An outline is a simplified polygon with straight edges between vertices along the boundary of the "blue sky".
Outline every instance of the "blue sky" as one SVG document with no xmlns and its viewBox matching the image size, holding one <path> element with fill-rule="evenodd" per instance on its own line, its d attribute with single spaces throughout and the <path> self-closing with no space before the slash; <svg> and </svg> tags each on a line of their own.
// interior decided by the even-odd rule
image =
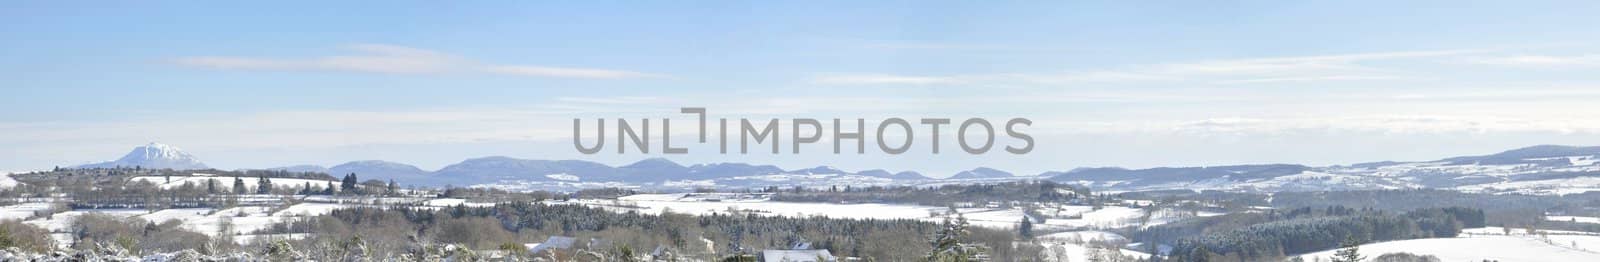
<svg viewBox="0 0 1600 262">
<path fill-rule="evenodd" d="M 0 14 L 0 91 L 0 147 L 7 151 L 0 170 L 28 170 L 112 159 L 133 146 L 153 141 L 181 146 L 217 168 L 248 168 L 383 159 L 434 169 L 466 158 L 499 155 L 527 158 L 586 159 L 619 165 L 651 155 L 578 155 L 569 143 L 571 118 L 674 117 L 679 106 L 707 106 L 714 117 L 787 118 L 980 117 L 1033 119 L 1039 146 L 1032 155 L 691 155 L 670 157 L 684 163 L 745 162 L 777 164 L 788 169 L 830 164 L 848 169 L 918 170 L 937 177 L 984 165 L 1026 174 L 1091 166 L 1138 167 L 1282 162 L 1332 164 L 1385 160 L 1423 160 L 1538 144 L 1600 144 L 1600 73 L 1600 31 L 1593 1 L 1391 1 L 1131 3 L 822 2 L 498 3 L 491 5 L 427 2 L 348 3 L 290 2 L 259 4 L 148 1 L 138 2 L 42 1 L 7 3 Z"/>
</svg>

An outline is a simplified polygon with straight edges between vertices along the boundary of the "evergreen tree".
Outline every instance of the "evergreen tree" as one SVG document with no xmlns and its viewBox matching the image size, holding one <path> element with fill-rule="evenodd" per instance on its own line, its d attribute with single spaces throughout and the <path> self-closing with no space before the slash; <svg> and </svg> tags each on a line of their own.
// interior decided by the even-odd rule
<svg viewBox="0 0 1600 262">
<path fill-rule="evenodd" d="M 397 184 L 392 178 L 388 181 L 386 193 L 393 195 L 398 194 L 397 188 L 398 188 Z"/>
<path fill-rule="evenodd" d="M 932 242 L 933 250 L 926 258 L 927 261 L 937 261 L 941 262 L 950 261 L 961 262 L 970 261 L 974 261 L 983 254 L 984 250 L 981 246 L 968 244 L 963 242 L 971 232 L 967 228 L 968 224 L 965 218 L 959 216 L 953 221 L 947 217 L 941 225 L 940 230 L 936 233 Z"/>
<path fill-rule="evenodd" d="M 1019 232 L 1021 236 L 1025 239 L 1031 239 L 1034 237 L 1033 232 L 1033 225 L 1031 221 L 1028 217 L 1024 216 L 1021 221 L 1019 227 Z"/>
<path fill-rule="evenodd" d="M 336 193 L 337 188 L 333 185 L 331 181 L 327 182 L 327 185 L 322 193 L 325 195 L 332 195 Z"/>
<path fill-rule="evenodd" d="M 258 194 L 270 194 L 272 191 L 272 185 L 269 179 L 264 176 L 260 176 L 258 180 L 258 184 L 257 191 Z"/>
<path fill-rule="evenodd" d="M 1200 245 L 1193 252 L 1189 258 L 1188 257 L 1189 261 L 1202 262 L 1209 262 L 1214 254 L 1204 245 Z"/>
<path fill-rule="evenodd" d="M 1344 241 L 1340 243 L 1341 249 L 1335 252 L 1334 256 L 1331 261 L 1334 262 L 1359 262 L 1366 258 L 1359 253 L 1359 241 L 1353 237 L 1349 237 Z"/>
<path fill-rule="evenodd" d="M 235 177 L 233 184 L 231 193 L 236 194 L 245 194 L 247 189 L 245 183 L 239 177 Z"/>
<path fill-rule="evenodd" d="M 353 194 L 357 193 L 356 187 L 359 182 L 357 175 L 353 173 L 348 174 L 342 179 L 340 187 L 340 191 Z"/>
<path fill-rule="evenodd" d="M 217 184 L 215 180 L 213 179 L 207 179 L 206 184 L 206 186 L 208 194 L 216 194 L 218 193 Z"/>
</svg>

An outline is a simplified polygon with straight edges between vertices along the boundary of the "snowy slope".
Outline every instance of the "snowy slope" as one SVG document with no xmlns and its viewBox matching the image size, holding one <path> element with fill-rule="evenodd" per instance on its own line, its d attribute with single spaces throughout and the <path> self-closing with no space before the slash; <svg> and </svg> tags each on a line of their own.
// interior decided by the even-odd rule
<svg viewBox="0 0 1600 262">
<path fill-rule="evenodd" d="M 1552 221 L 1566 221 L 1579 223 L 1583 223 L 1600 224 L 1600 217 L 1571 216 L 1548 216 L 1545 220 Z"/>
<path fill-rule="evenodd" d="M 22 203 L 18 204 L 0 207 L 0 220 L 21 220 L 32 216 L 37 212 L 51 209 L 51 203 Z"/>
<path fill-rule="evenodd" d="M 14 187 L 18 185 L 18 181 L 13 178 L 7 173 L 0 173 L 0 189 L 8 189 Z"/>
<path fill-rule="evenodd" d="M 93 164 L 83 165 L 78 167 L 85 168 L 135 167 L 155 169 L 168 169 L 181 170 L 204 169 L 209 168 L 193 156 L 176 147 L 158 143 L 149 143 L 149 144 L 137 147 L 119 159 L 111 161 Z"/>
<path fill-rule="evenodd" d="M 1131 256 L 1141 261 L 1145 259 L 1149 258 L 1149 254 L 1131 250 L 1125 249 L 1096 248 L 1089 244 L 1075 240 L 1071 240 L 1060 238 L 1046 238 L 1039 241 L 1044 246 L 1043 255 L 1047 261 L 1078 262 L 1103 261 L 1107 261 L 1106 258 L 1094 258 L 1097 256 L 1105 256 L 1111 254 L 1118 254 L 1124 256 Z"/>
<path fill-rule="evenodd" d="M 1242 192 L 1324 191 L 1337 190 L 1369 190 L 1415 188 L 1436 188 L 1489 193 L 1568 194 L 1600 190 L 1600 147 L 1535 146 L 1480 156 L 1456 157 L 1424 162 L 1379 162 L 1337 166 L 1316 167 L 1284 164 L 1204 167 L 1163 167 L 1143 169 L 1101 168 L 1082 168 L 1064 172 L 1046 172 L 1040 177 L 1060 182 L 1088 186 L 1100 191 L 1201 190 L 1220 190 Z"/>
<path fill-rule="evenodd" d="M 1510 235 L 1503 235 L 1499 228 L 1491 227 L 1466 231 L 1462 236 L 1454 238 L 1435 238 L 1394 241 L 1366 244 L 1359 247 L 1360 253 L 1370 259 L 1386 253 L 1407 252 L 1420 255 L 1431 255 L 1439 257 L 1443 261 L 1481 261 L 1486 260 L 1509 261 L 1600 261 L 1600 236 L 1592 235 L 1556 235 L 1574 232 L 1553 231 L 1547 238 L 1515 231 Z M 1301 255 L 1307 261 L 1312 261 L 1316 258 L 1326 261 L 1333 255 L 1336 249 Z"/>
<path fill-rule="evenodd" d="M 1360 254 L 1372 258 L 1387 253 L 1407 252 L 1420 255 L 1431 255 L 1439 257 L 1443 261 L 1481 261 L 1486 260 L 1509 261 L 1600 261 L 1600 253 L 1573 249 L 1543 242 L 1529 237 L 1503 236 L 1484 236 L 1480 237 L 1456 238 L 1437 238 L 1394 241 L 1363 245 L 1359 247 Z M 1318 257 L 1327 262 L 1336 251 L 1330 250 L 1303 255 L 1308 262 Z"/>
</svg>

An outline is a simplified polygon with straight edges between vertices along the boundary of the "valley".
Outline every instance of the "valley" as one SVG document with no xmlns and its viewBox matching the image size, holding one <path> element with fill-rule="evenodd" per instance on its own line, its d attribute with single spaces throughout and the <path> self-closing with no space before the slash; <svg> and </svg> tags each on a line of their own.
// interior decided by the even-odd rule
<svg viewBox="0 0 1600 262">
<path fill-rule="evenodd" d="M 78 250 L 100 256 L 170 256 L 186 250 L 208 249 L 206 256 L 239 256 L 238 251 L 289 248 L 307 251 L 277 255 L 310 259 L 357 251 L 370 256 L 509 258 L 595 254 L 599 256 L 706 261 L 757 254 L 764 250 L 800 250 L 790 244 L 822 245 L 819 249 L 841 258 L 897 258 L 925 256 L 941 234 L 963 232 L 956 245 L 933 248 L 999 260 L 1086 261 L 1320 259 L 1334 258 L 1334 251 L 1354 247 L 1367 256 L 1433 255 L 1446 261 L 1488 259 L 1519 261 L 1549 253 L 1570 260 L 1600 259 L 1600 222 L 1600 192 L 1589 193 L 1596 185 L 1596 148 L 1536 146 L 1489 155 L 1420 162 L 1384 162 L 1341 166 L 1259 165 L 1138 169 L 1085 168 L 1027 176 L 981 167 L 938 180 L 915 173 L 877 170 L 850 172 L 827 166 L 792 170 L 738 163 L 682 165 L 663 159 L 649 159 L 618 167 L 576 160 L 545 161 L 495 157 L 469 160 L 434 172 L 387 161 L 358 161 L 336 166 L 229 170 L 164 168 L 165 163 L 200 163 L 171 146 L 147 145 L 114 162 L 134 166 L 84 166 L 10 174 L 0 188 L 0 229 L 42 232 L 48 238 L 27 241 L 37 250 Z M 756 222 L 831 225 L 863 223 L 888 229 L 867 230 L 846 238 L 816 234 L 835 230 L 805 226 L 788 233 L 761 233 L 742 228 Z M 1335 234 L 1362 240 L 1361 245 L 1341 246 L 1335 238 L 1322 242 L 1292 241 L 1308 226 L 1314 230 L 1395 225 L 1400 231 Z M 144 238 L 122 236 L 124 253 L 104 254 L 105 236 L 119 236 L 118 223 L 152 232 Z M 641 225 L 698 219 L 708 222 L 691 234 Z M 1505 247 L 1504 253 L 1449 253 L 1459 246 Z M 147 237 L 164 234 L 194 234 L 199 240 L 169 243 Z M 409 228 L 396 231 L 352 226 L 368 219 L 392 219 L 382 227 Z M 358 240 L 366 251 L 322 248 L 318 246 Z M 552 250 L 549 242 L 567 238 L 591 242 Z M 648 247 L 673 254 L 642 255 L 621 250 Z M 518 217 L 525 212 L 554 212 L 586 215 Z M 894 246 L 873 246 L 866 239 L 893 240 Z M 472 223 L 478 235 L 455 235 Z M 497 220 L 504 226 L 488 226 L 482 219 Z M 424 246 L 404 248 L 405 241 Z"/>
</svg>

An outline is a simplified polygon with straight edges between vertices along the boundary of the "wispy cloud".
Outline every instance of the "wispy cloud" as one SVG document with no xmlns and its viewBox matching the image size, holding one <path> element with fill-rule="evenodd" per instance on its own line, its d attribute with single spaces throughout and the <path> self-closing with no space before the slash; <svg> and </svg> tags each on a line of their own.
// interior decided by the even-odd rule
<svg viewBox="0 0 1600 262">
<path fill-rule="evenodd" d="M 1482 52 L 1482 50 L 1436 50 L 1438 51 L 1383 52 L 1331 55 L 1232 59 L 1148 64 L 1118 67 L 1096 70 L 1043 73 L 961 74 L 951 75 L 905 75 L 874 73 L 825 75 L 813 78 L 814 82 L 829 84 L 910 84 L 923 85 L 927 84 L 992 83 L 1016 83 L 1040 85 L 1075 83 L 1141 82 L 1162 81 L 1200 81 L 1204 83 L 1231 84 L 1287 82 L 1372 80 L 1386 80 L 1403 78 L 1363 64 L 1376 61 L 1453 56 Z"/>
<path fill-rule="evenodd" d="M 955 77 L 916 76 L 904 75 L 882 74 L 839 74 L 837 75 L 828 75 L 816 77 L 813 81 L 818 83 L 831 84 L 899 84 L 918 85 L 941 84 L 954 84 L 964 82 Z"/>
<path fill-rule="evenodd" d="M 305 58 L 274 58 L 252 57 L 212 56 L 181 57 L 171 60 L 180 65 L 229 70 L 272 70 L 341 71 L 406 74 L 411 73 L 440 73 L 454 68 L 459 64 L 465 64 L 465 60 L 433 51 L 399 46 L 371 44 L 358 44 L 342 47 L 356 54 Z"/>
<path fill-rule="evenodd" d="M 664 75 L 624 70 L 527 65 L 507 65 L 487 64 L 433 50 L 391 45 L 373 44 L 355 44 L 342 47 L 354 54 L 298 58 L 251 57 L 227 56 L 196 56 L 173 58 L 171 62 L 180 65 L 225 70 L 311 71 L 331 71 L 400 74 L 431 74 L 461 72 L 473 72 L 536 77 L 603 79 L 659 77 Z"/>
<path fill-rule="evenodd" d="M 663 75 L 620 70 L 595 69 L 587 68 L 573 68 L 538 66 L 491 66 L 483 68 L 485 71 L 500 74 L 545 77 L 578 78 L 605 79 L 635 78 L 658 77 Z"/>
<path fill-rule="evenodd" d="M 634 105 L 655 103 L 666 100 L 665 98 L 658 97 L 625 96 L 627 97 L 559 97 L 554 100 L 561 102 L 584 103 L 592 104 L 615 105 Z"/>
<path fill-rule="evenodd" d="M 198 147 L 246 149 L 325 148 L 360 145 L 403 144 L 444 144 L 495 141 L 533 141 L 566 138 L 570 131 L 548 123 L 565 123 L 566 116 L 552 114 L 549 110 L 533 108 L 523 109 L 446 108 L 399 111 L 356 111 L 334 110 L 280 111 L 250 113 L 208 114 L 181 113 L 153 119 L 137 119 L 121 121 L 65 122 L 36 123 L 30 126 L 0 126 L 0 131 L 9 135 L 0 139 L 0 145 L 14 145 L 43 143 L 58 144 L 104 142 L 134 143 L 140 141 L 168 141 Z"/>
<path fill-rule="evenodd" d="M 1373 75 L 1331 75 L 1328 76 L 1292 77 L 1258 78 L 1254 79 L 1246 79 L 1219 81 L 1216 83 L 1225 84 L 1259 84 L 1272 83 L 1295 82 L 1310 82 L 1333 81 L 1347 81 L 1370 80 L 1383 80 L 1406 79 L 1407 77 Z"/>
<path fill-rule="evenodd" d="M 1365 132 L 1391 134 L 1487 133 L 1543 132 L 1566 133 L 1600 133 L 1600 121 L 1573 121 L 1556 118 L 1529 118 L 1510 116 L 1474 116 L 1450 114 L 1372 114 L 1366 115 L 1285 118 L 1261 118 L 1227 117 L 1168 123 L 1171 130 L 1182 134 L 1248 134 L 1265 135 L 1304 132 Z"/>
<path fill-rule="evenodd" d="M 1529 67 L 1559 67 L 1582 66 L 1600 66 L 1600 55 L 1553 56 L 1545 55 L 1516 55 L 1512 56 L 1490 57 L 1481 57 L 1466 60 L 1471 63 L 1487 65 L 1504 66 Z"/>
<path fill-rule="evenodd" d="M 1300 74 L 1330 71 L 1341 71 L 1369 69 L 1359 63 L 1372 61 L 1417 58 L 1452 56 L 1481 52 L 1483 50 L 1438 50 L 1432 51 L 1382 52 L 1330 55 L 1279 57 L 1234 59 L 1162 64 L 1150 66 L 1155 71 L 1165 74 L 1188 75 L 1222 74 L 1227 75 Z"/>
<path fill-rule="evenodd" d="M 832 74 L 819 76 L 812 79 L 814 83 L 849 85 L 930 85 L 1017 82 L 1035 84 L 1059 84 L 1072 83 L 1146 81 L 1165 80 L 1170 78 L 1163 76 L 1129 72 L 1107 71 L 1092 71 L 1090 72 L 1071 72 L 1044 74 L 1040 73 L 1012 73 L 936 76 L 881 74 Z"/>
</svg>

